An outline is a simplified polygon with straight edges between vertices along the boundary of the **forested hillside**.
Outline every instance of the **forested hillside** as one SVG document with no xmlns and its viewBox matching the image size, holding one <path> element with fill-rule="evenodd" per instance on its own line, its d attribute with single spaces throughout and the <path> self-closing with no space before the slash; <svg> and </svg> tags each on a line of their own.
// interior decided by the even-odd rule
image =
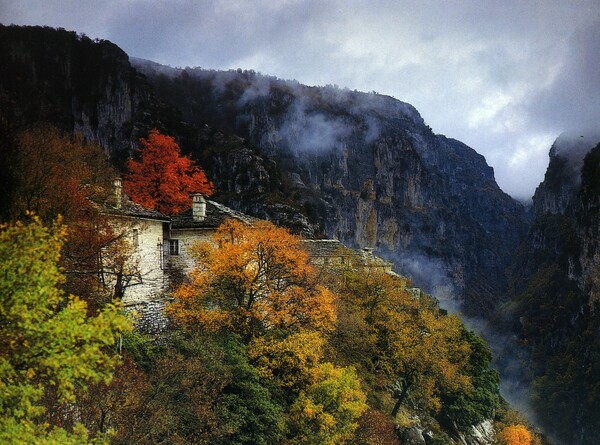
<svg viewBox="0 0 600 445">
<path fill-rule="evenodd" d="M 456 316 L 447 315 L 432 297 L 413 290 L 406 278 L 347 263 L 316 269 L 303 249 L 299 238 L 265 220 L 250 227 L 238 222 L 227 222 L 215 233 L 213 242 L 196 246 L 197 267 L 173 292 L 167 311 L 175 326 L 156 338 L 131 331 L 131 322 L 119 313 L 118 290 L 97 279 L 105 273 L 122 273 L 130 243 L 114 232 L 109 218 L 94 203 L 110 200 L 112 171 L 101 148 L 45 124 L 19 132 L 6 146 L 14 151 L 24 174 L 17 177 L 9 213 L 15 220 L 1 227 L 3 256 L 2 289 L 2 390 L 6 395 L 0 408 L 0 437 L 9 444 L 20 438 L 28 443 L 183 443 L 264 444 L 421 443 L 425 436 L 439 444 L 484 434 L 484 444 L 494 440 L 493 418 L 500 433 L 524 422 L 508 413 L 499 415 L 498 374 L 489 368 L 491 353 L 483 340 L 465 328 Z M 100 256 L 112 258 L 114 262 L 96 262 Z M 115 265 L 115 271 L 98 270 Z"/>
</svg>

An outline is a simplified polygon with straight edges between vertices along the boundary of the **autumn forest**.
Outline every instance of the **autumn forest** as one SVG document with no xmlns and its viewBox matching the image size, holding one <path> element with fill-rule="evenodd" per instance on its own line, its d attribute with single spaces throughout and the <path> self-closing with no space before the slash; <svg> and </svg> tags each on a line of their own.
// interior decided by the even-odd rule
<svg viewBox="0 0 600 445">
<path fill-rule="evenodd" d="M 411 443 L 411 431 L 427 431 L 427 444 L 443 444 L 472 433 L 472 427 L 487 423 L 497 431 L 497 443 L 508 445 L 542 444 L 544 439 L 500 397 L 498 373 L 490 368 L 491 352 L 485 341 L 440 307 L 432 296 L 412 291 L 411 278 L 347 264 L 312 265 L 299 236 L 264 219 L 249 225 L 230 219 L 220 226 L 210 241 L 193 245 L 194 269 L 171 288 L 165 311 L 170 321 L 168 330 L 152 335 L 137 330 L 135 314 L 124 310 L 121 300 L 132 246 L 103 210 L 112 198 L 114 171 L 102 147 L 43 123 L 20 131 L 3 131 L 3 156 L 10 156 L 14 194 L 3 212 L 5 222 L 0 231 L 0 296 L 0 443 L 92 444 L 400 444 Z M 199 165 L 183 154 L 174 138 L 151 129 L 123 174 L 125 191 L 135 203 L 168 215 L 185 210 L 190 192 L 213 194 L 214 186 Z"/>
</svg>

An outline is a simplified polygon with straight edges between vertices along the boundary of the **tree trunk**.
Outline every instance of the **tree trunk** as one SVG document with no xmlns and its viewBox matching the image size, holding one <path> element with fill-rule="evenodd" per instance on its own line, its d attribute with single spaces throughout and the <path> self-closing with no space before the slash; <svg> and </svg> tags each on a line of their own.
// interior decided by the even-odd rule
<svg viewBox="0 0 600 445">
<path fill-rule="evenodd" d="M 410 387 L 410 383 L 405 381 L 405 383 L 403 386 L 402 391 L 399 396 L 392 411 L 391 415 L 395 418 L 398 412 L 408 393 L 409 387 Z"/>
</svg>

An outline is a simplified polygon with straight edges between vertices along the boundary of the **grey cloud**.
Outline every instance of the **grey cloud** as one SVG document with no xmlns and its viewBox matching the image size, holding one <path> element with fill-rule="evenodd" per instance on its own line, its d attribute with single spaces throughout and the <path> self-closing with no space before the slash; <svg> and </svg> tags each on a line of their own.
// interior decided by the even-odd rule
<svg viewBox="0 0 600 445">
<path fill-rule="evenodd" d="M 238 106 L 243 106 L 246 104 L 259 98 L 268 96 L 270 94 L 271 86 L 271 79 L 267 77 L 260 76 L 255 78 L 251 85 L 244 92 L 238 101 Z"/>
<path fill-rule="evenodd" d="M 532 96 L 528 103 L 528 112 L 537 125 L 566 130 L 585 131 L 595 128 L 600 128 L 600 19 L 596 21 L 587 27 L 578 31 L 569 42 L 566 59 L 564 60 L 560 71 L 552 83 L 545 89 Z"/>
<path fill-rule="evenodd" d="M 299 152 L 311 152 L 327 150 L 340 146 L 342 139 L 350 134 L 351 129 L 342 119 L 330 117 L 318 112 L 311 112 L 308 108 L 304 100 L 298 97 L 294 102 L 286 114 L 284 122 L 279 130 L 279 134 L 285 142 Z"/>
</svg>

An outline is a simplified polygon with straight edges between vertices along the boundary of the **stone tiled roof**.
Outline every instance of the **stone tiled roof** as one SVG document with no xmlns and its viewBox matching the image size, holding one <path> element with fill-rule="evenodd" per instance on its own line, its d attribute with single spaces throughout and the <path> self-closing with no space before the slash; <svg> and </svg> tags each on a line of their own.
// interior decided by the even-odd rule
<svg viewBox="0 0 600 445">
<path fill-rule="evenodd" d="M 215 228 L 220 226 L 226 219 L 233 218 L 251 225 L 256 221 L 256 219 L 218 203 L 210 200 L 206 200 L 206 217 L 201 221 L 194 221 L 191 208 L 171 218 L 172 226 L 173 229 Z"/>
<path fill-rule="evenodd" d="M 343 243 L 338 240 L 332 239 L 322 239 L 320 240 L 303 240 L 303 247 L 311 257 L 342 257 L 340 256 L 350 257 L 355 255 L 354 251 L 346 247 Z"/>
<path fill-rule="evenodd" d="M 303 240 L 303 244 L 305 249 L 310 256 L 314 258 L 348 258 L 353 264 L 365 267 L 378 267 L 391 269 L 392 263 L 374 255 L 372 249 L 368 248 L 358 249 L 350 249 L 338 240 L 332 239 L 322 239 L 320 240 Z"/>
<path fill-rule="evenodd" d="M 124 194 L 121 201 L 121 205 L 119 208 L 113 207 L 106 207 L 102 208 L 102 213 L 120 216 L 134 217 L 141 218 L 158 220 L 167 222 L 170 220 L 169 216 L 163 214 L 155 210 L 149 209 L 132 201 L 127 197 Z"/>
</svg>

